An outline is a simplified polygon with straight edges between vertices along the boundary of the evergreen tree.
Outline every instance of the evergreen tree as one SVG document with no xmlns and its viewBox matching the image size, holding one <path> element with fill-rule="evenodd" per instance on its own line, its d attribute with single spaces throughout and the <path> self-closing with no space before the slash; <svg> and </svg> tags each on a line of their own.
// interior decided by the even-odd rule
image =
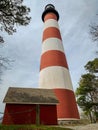
<svg viewBox="0 0 98 130">
<path fill-rule="evenodd" d="M 25 26 L 29 24 L 31 17 L 28 16 L 30 11 L 30 8 L 29 8 L 24 5 L 23 4 L 23 0 L 0 0 L 0 31 L 6 32 L 7 34 L 12 35 L 15 31 L 16 33 L 16 29 L 17 25 L 21 26 Z M 0 55 L 0 78 L 1 80 L 1 75 L 4 69 L 7 69 L 7 67 L 10 61 L 9 59 L 4 57 Z M 2 36 L 0 36 L 0 43 L 4 43 L 4 40 Z"/>
<path fill-rule="evenodd" d="M 11 35 L 15 32 L 16 32 L 16 25 L 20 25 L 25 26 L 29 24 L 31 18 L 29 16 L 28 18 L 29 11 L 30 13 L 30 8 L 27 7 L 23 5 L 22 6 L 23 0 L 0 0 L 0 30 L 3 31 L 7 32 L 10 36 Z M 0 42 L 4 42 L 3 38 L 4 37 L 0 36 Z"/>
<path fill-rule="evenodd" d="M 93 61 L 89 61 L 86 65 L 85 67 L 89 72 L 89 73 L 82 75 L 80 80 L 79 82 L 79 86 L 76 90 L 77 102 L 80 107 L 84 112 L 85 114 L 89 116 L 89 118 L 91 121 L 92 122 L 96 122 L 98 118 L 98 79 L 97 75 L 93 74 L 96 72 L 97 73 L 98 71 L 96 71 L 98 68 L 98 59 L 94 59 Z"/>
</svg>

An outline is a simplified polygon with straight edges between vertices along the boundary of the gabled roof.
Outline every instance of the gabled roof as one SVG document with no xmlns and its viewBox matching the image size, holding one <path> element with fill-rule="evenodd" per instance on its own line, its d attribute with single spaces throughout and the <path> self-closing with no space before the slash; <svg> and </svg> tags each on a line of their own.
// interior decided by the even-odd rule
<svg viewBox="0 0 98 130">
<path fill-rule="evenodd" d="M 58 100 L 54 93 L 52 89 L 45 89 L 29 88 L 22 88 L 10 87 L 8 90 L 3 102 L 5 103 L 14 104 L 57 104 L 58 102 Z"/>
</svg>

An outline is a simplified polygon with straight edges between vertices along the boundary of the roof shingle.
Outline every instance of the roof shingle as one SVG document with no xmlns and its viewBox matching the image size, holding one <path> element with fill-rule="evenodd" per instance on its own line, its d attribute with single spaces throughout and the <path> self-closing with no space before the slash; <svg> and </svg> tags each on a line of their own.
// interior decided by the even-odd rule
<svg viewBox="0 0 98 130">
<path fill-rule="evenodd" d="M 58 102 L 58 100 L 54 93 L 52 89 L 45 89 L 29 88 L 20 88 L 10 87 L 8 90 L 3 102 L 5 103 L 16 104 L 57 104 Z"/>
</svg>

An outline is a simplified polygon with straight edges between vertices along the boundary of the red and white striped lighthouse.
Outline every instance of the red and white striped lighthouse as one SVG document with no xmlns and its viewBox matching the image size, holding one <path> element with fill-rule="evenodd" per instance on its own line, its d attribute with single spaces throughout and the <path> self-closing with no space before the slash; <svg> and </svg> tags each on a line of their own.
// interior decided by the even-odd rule
<svg viewBox="0 0 98 130">
<path fill-rule="evenodd" d="M 73 90 L 72 84 L 70 76 L 67 62 L 63 47 L 62 40 L 58 24 L 59 16 L 58 12 L 56 11 L 54 6 L 50 4 L 48 4 L 45 8 L 45 9 L 42 15 L 42 19 L 44 23 L 43 37 L 42 42 L 42 50 L 40 68 L 39 87 L 42 88 L 49 89 L 53 89 L 59 101 L 59 103 L 57 106 L 57 112 L 58 120 L 72 120 L 79 119 L 79 115 L 76 102 L 75 97 Z"/>
</svg>

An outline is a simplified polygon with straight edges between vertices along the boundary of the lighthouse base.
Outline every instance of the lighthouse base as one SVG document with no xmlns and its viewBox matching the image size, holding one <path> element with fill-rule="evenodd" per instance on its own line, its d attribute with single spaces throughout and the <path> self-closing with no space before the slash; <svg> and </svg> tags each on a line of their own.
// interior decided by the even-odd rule
<svg viewBox="0 0 98 130">
<path fill-rule="evenodd" d="M 58 120 L 76 120 L 80 119 L 77 106 L 74 93 L 72 90 L 64 89 L 60 89 L 56 88 L 58 89 L 54 89 L 54 91 L 59 101 L 59 104 L 57 106 L 57 116 Z"/>
</svg>

